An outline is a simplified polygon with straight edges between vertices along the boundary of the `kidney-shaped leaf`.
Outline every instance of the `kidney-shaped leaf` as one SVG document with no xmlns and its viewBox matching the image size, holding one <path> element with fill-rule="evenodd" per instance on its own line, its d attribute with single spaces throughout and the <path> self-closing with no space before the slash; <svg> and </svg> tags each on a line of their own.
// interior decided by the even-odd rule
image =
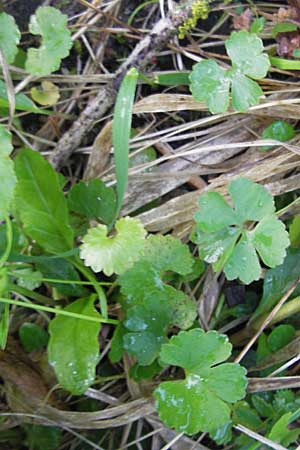
<svg viewBox="0 0 300 450">
<path fill-rule="evenodd" d="M 113 237 L 107 236 L 107 227 L 102 225 L 89 229 L 88 233 L 84 236 L 80 254 L 81 258 L 85 261 L 85 265 L 91 267 L 96 272 L 103 271 L 108 277 L 115 273 L 120 274 L 124 272 L 138 259 L 143 251 L 146 233 L 140 221 L 137 219 L 126 217 L 118 220 L 115 227 L 117 234 Z"/>
<path fill-rule="evenodd" d="M 69 317 L 61 315 L 57 315 L 51 322 L 49 327 L 50 339 L 48 348 L 49 362 L 53 366 L 60 385 L 65 389 L 75 395 L 83 394 L 94 381 L 96 368 L 99 356 L 99 347 L 98 336 L 100 329 L 100 323 L 89 321 L 82 319 Z M 94 306 L 95 297 L 91 296 L 90 298 L 84 298 L 77 300 L 66 307 L 65 310 L 71 312 L 97 318 L 101 318 Z"/>
</svg>

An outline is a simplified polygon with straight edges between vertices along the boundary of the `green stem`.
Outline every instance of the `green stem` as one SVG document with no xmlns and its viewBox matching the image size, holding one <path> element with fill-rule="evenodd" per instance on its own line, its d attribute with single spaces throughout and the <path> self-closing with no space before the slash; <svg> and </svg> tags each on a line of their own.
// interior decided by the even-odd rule
<svg viewBox="0 0 300 450">
<path fill-rule="evenodd" d="M 13 239 L 13 233 L 12 224 L 10 219 L 8 215 L 6 218 L 6 236 L 7 242 L 5 251 L 1 257 L 0 260 L 0 268 L 3 267 L 3 266 L 8 259 L 9 256 L 11 252 Z"/>
<path fill-rule="evenodd" d="M 27 308 L 43 311 L 55 314 L 62 315 L 69 317 L 100 323 L 105 323 L 117 325 L 120 322 L 117 320 L 98 317 L 98 318 L 68 311 L 61 309 L 53 308 L 42 305 L 24 302 L 6 298 L 0 298 L 0 302 L 7 304 L 10 304 Z"/>
<path fill-rule="evenodd" d="M 52 302 L 52 299 L 48 297 L 38 293 L 12 283 L 10 283 L 9 286 L 9 290 L 17 294 L 20 294 L 26 297 L 28 297 L 39 302 L 48 304 Z"/>
<path fill-rule="evenodd" d="M 102 288 L 99 284 L 98 281 L 92 272 L 86 267 L 83 264 L 79 258 L 73 258 L 69 260 L 92 284 L 99 298 L 100 304 L 101 313 L 104 318 L 107 319 L 108 315 L 107 308 L 107 302 L 104 290 Z"/>
<path fill-rule="evenodd" d="M 290 208 L 300 202 L 300 197 L 297 198 L 292 202 L 280 210 L 276 211 L 276 215 L 280 216 L 279 217 L 286 213 Z"/>
<path fill-rule="evenodd" d="M 47 278 L 40 278 L 39 280 L 42 282 L 56 283 L 59 284 L 67 284 L 88 285 L 94 285 L 94 283 L 93 282 L 85 281 L 71 280 L 67 280 Z M 30 280 L 34 278 L 30 275 L 18 274 L 18 271 L 10 271 L 12 272 L 7 272 L 9 276 L 10 275 L 16 278 L 22 278 Z M 114 284 L 111 282 L 98 282 L 99 285 L 110 286 Z"/>
</svg>

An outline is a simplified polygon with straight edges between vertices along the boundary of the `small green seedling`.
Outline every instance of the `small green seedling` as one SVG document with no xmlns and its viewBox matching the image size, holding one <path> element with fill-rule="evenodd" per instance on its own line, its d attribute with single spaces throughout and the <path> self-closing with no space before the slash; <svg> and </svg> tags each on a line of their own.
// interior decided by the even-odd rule
<svg viewBox="0 0 300 450">
<path fill-rule="evenodd" d="M 290 244 L 288 234 L 283 223 L 275 216 L 275 207 L 273 197 L 264 187 L 245 178 L 238 178 L 230 183 L 228 189 L 235 209 L 230 207 L 223 197 L 218 192 L 209 192 L 200 196 L 199 201 L 200 211 L 195 214 L 196 228 L 192 240 L 199 245 L 200 256 L 208 263 L 212 264 L 213 270 L 218 271 L 223 269 L 228 280 L 239 279 L 246 284 L 259 279 L 261 273 L 261 269 L 258 254 L 267 267 L 275 267 L 281 264 L 286 254 L 286 249 Z M 252 222 L 258 222 L 254 227 Z"/>
<path fill-rule="evenodd" d="M 173 336 L 168 343 L 162 346 L 160 356 L 163 363 L 183 368 L 185 373 L 185 380 L 162 382 L 154 392 L 156 400 L 156 407 L 161 419 L 170 427 L 174 428 L 179 432 L 190 434 L 201 432 L 208 432 L 213 436 L 217 430 L 231 423 L 231 405 L 245 396 L 247 383 L 246 374 L 246 369 L 235 363 L 221 363 L 229 358 L 231 354 L 232 346 L 226 336 L 213 331 L 205 332 L 201 329 L 193 329 L 186 332 L 180 332 L 178 336 Z"/>
<path fill-rule="evenodd" d="M 286 122 L 281 120 L 280 120 L 272 122 L 267 128 L 265 128 L 262 134 L 262 138 L 265 139 L 273 139 L 281 142 L 285 142 L 290 140 L 295 137 L 295 130 L 293 126 Z M 274 148 L 274 146 L 263 146 L 262 148 L 261 146 L 261 151 L 267 151 Z"/>
<path fill-rule="evenodd" d="M 258 104 L 259 100 L 263 93 L 261 88 L 256 81 L 265 77 L 270 66 L 270 62 L 267 54 L 263 53 L 263 42 L 256 34 L 245 31 L 241 31 L 232 33 L 229 39 L 225 41 L 226 50 L 232 62 L 232 67 L 228 71 L 221 67 L 216 61 L 212 60 L 201 61 L 194 66 L 190 78 L 191 84 L 190 88 L 193 96 L 196 100 L 205 102 L 211 113 L 220 113 L 224 112 L 228 109 L 230 102 L 230 90 L 231 92 L 232 105 L 235 110 L 244 112 L 250 107 Z"/>
</svg>

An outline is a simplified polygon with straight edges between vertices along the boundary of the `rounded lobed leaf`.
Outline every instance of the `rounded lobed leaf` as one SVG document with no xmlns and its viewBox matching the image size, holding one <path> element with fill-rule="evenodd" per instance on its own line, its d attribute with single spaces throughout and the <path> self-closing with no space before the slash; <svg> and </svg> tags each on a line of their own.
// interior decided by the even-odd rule
<svg viewBox="0 0 300 450">
<path fill-rule="evenodd" d="M 237 71 L 232 71 L 231 76 L 232 83 L 231 86 L 232 100 L 232 104 L 233 108 L 237 111 L 243 112 L 247 111 L 250 107 L 258 104 L 260 97 L 264 94 L 259 84 L 241 73 Z"/>
<path fill-rule="evenodd" d="M 201 374 L 201 370 L 205 369 L 224 361 L 230 356 L 232 348 L 227 336 L 220 334 L 215 331 L 210 331 L 206 333 L 201 329 L 196 328 L 189 331 L 181 331 L 178 335 L 171 338 L 169 343 L 163 345 L 161 351 L 161 360 L 166 364 L 178 366 L 184 368 L 187 373 L 196 373 Z"/>
<path fill-rule="evenodd" d="M 246 370 L 238 364 L 230 363 L 222 364 L 211 368 L 212 365 L 217 364 L 227 359 L 231 353 L 231 346 L 227 337 L 214 331 L 205 332 L 200 329 L 193 329 L 187 332 L 180 332 L 177 336 L 173 336 L 168 344 L 162 345 L 161 358 L 162 363 L 175 365 L 185 369 L 186 377 L 183 381 L 162 382 L 154 392 L 156 400 L 156 407 L 162 420 L 170 427 L 174 428 L 179 432 L 193 434 L 200 431 L 208 432 L 212 435 L 230 422 L 231 410 L 227 402 L 233 403 L 245 396 L 247 383 Z"/>
<path fill-rule="evenodd" d="M 17 25 L 14 18 L 3 11 L 0 15 L 0 48 L 6 61 L 9 65 L 13 63 L 18 51 L 18 45 L 20 41 L 21 34 Z"/>
<path fill-rule="evenodd" d="M 169 382 L 162 382 L 154 392 L 156 403 L 156 408 L 162 421 L 169 427 L 174 428 L 179 432 L 183 432 L 191 435 L 200 431 L 213 433 L 219 428 L 226 424 L 230 419 L 230 410 L 229 406 L 206 387 L 202 379 L 197 375 L 191 375 L 183 381 Z"/>
<path fill-rule="evenodd" d="M 204 232 L 214 232 L 226 227 L 237 223 L 237 218 L 235 213 L 225 200 L 222 195 L 216 192 L 208 192 L 200 195 L 199 200 L 199 204 L 200 210 L 193 216 L 196 222 L 199 229 Z"/>
<path fill-rule="evenodd" d="M 226 74 L 226 71 L 222 68 L 213 60 L 208 60 L 206 61 L 202 61 L 196 64 L 193 68 L 190 78 L 191 83 L 190 88 L 193 96 L 196 100 L 205 102 L 209 110 L 213 113 L 221 113 L 227 111 L 229 104 L 229 93 L 230 81 Z"/>
<path fill-rule="evenodd" d="M 252 243 L 244 236 L 234 249 L 231 255 L 228 259 L 224 267 L 224 271 L 227 279 L 232 280 L 239 278 L 243 283 L 248 284 L 260 278 L 261 270 L 259 260 L 254 247 Z"/>
<path fill-rule="evenodd" d="M 222 270 L 228 258 L 229 258 L 240 235 L 240 230 L 232 227 L 228 227 L 213 233 L 206 233 L 196 230 L 192 239 L 195 243 L 199 245 L 199 254 L 202 259 L 207 263 L 212 264 L 214 271 Z"/>
<path fill-rule="evenodd" d="M 238 364 L 232 363 L 225 363 L 211 369 L 207 376 L 207 385 L 211 391 L 215 392 L 218 397 L 227 402 L 233 403 L 239 400 L 244 397 L 247 384 L 246 369 Z"/>
<path fill-rule="evenodd" d="M 35 35 L 42 35 L 42 41 L 41 46 L 37 49 L 33 48 L 29 48 L 25 65 L 26 70 L 33 75 L 42 76 L 48 75 L 53 72 L 59 69 L 61 60 L 69 55 L 69 52 L 72 46 L 71 34 L 67 27 L 67 16 L 63 14 L 57 9 L 49 6 L 37 8 L 35 15 L 31 16 L 29 27 L 30 32 Z"/>
<path fill-rule="evenodd" d="M 242 223 L 246 221 L 260 221 L 266 216 L 275 212 L 275 204 L 272 196 L 265 187 L 248 179 L 240 177 L 234 180 L 229 185 L 228 190 L 234 204 L 236 213 L 239 221 Z"/>
<path fill-rule="evenodd" d="M 289 235 L 285 228 L 284 223 L 279 220 L 274 214 L 261 220 L 253 231 L 253 243 L 261 258 L 266 265 L 273 268 L 282 263 L 286 255 L 286 249 L 290 244 Z"/>
<path fill-rule="evenodd" d="M 97 227 L 89 229 L 88 233 L 84 236 L 80 254 L 81 258 L 85 261 L 85 265 L 91 267 L 95 273 L 102 271 L 109 277 L 114 273 L 121 274 L 131 267 L 135 261 L 139 259 L 144 249 L 146 232 L 138 219 L 127 217 L 118 220 L 115 227 L 117 234 L 113 237 L 107 237 L 107 227 L 104 225 L 98 225 Z"/>
<path fill-rule="evenodd" d="M 243 30 L 241 31 L 231 33 L 230 38 L 225 41 L 226 50 L 232 61 L 233 67 L 236 66 L 242 73 L 255 79 L 260 79 L 266 76 L 270 66 L 269 58 L 267 54 L 263 54 L 264 49 L 262 40 L 255 34 Z"/>
</svg>

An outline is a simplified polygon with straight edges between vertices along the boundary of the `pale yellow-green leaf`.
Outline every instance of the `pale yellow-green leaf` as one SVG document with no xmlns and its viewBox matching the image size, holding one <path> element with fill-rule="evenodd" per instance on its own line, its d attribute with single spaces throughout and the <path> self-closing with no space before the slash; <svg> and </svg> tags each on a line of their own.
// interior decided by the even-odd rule
<svg viewBox="0 0 300 450">
<path fill-rule="evenodd" d="M 118 220 L 115 227 L 117 233 L 113 236 L 107 236 L 108 231 L 106 226 L 102 225 L 89 229 L 88 233 L 84 236 L 80 254 L 86 265 L 92 268 L 94 272 L 104 272 L 108 277 L 114 273 L 121 274 L 131 267 L 134 262 L 137 261 L 143 252 L 146 232 L 139 220 L 128 217 Z"/>
<path fill-rule="evenodd" d="M 34 101 L 40 105 L 49 106 L 55 105 L 58 101 L 60 97 L 59 88 L 53 83 L 49 81 L 42 81 L 41 86 L 40 88 L 36 87 L 32 87 L 31 92 L 31 96 Z"/>
</svg>

